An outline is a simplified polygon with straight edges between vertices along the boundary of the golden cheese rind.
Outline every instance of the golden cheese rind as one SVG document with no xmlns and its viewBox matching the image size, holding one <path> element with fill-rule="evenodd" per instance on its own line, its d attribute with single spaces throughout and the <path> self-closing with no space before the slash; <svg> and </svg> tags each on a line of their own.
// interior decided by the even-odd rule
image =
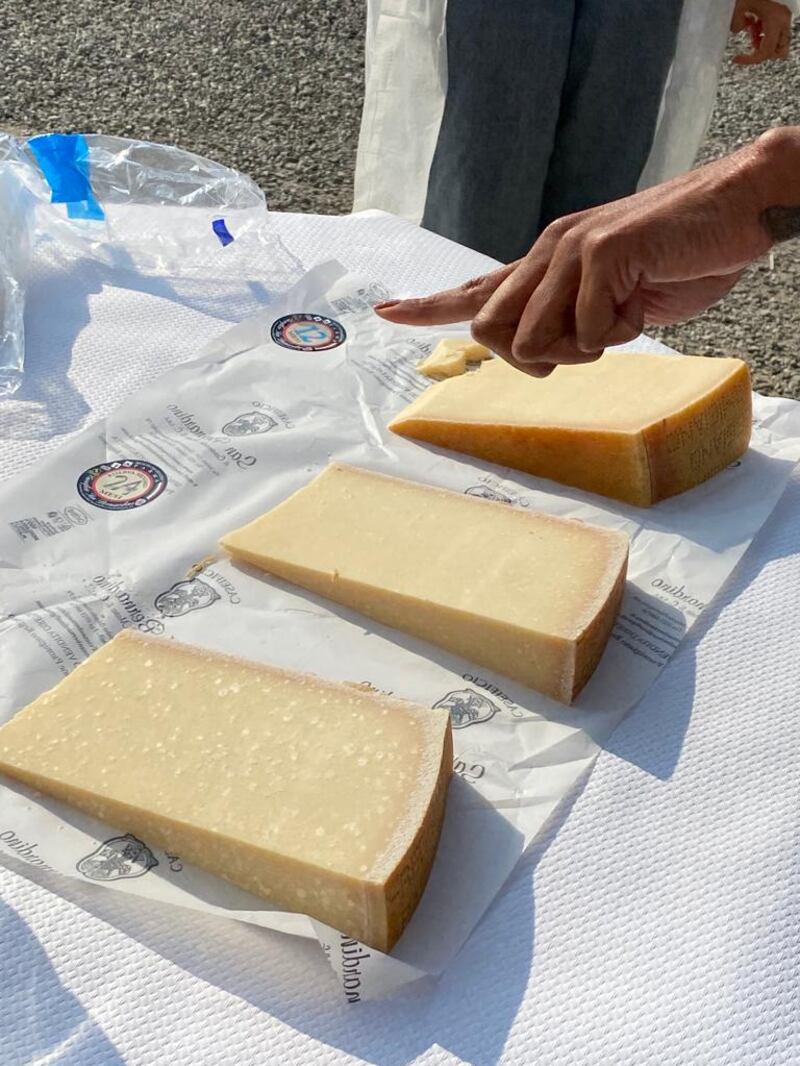
<svg viewBox="0 0 800 1066">
<path fill-rule="evenodd" d="M 21 711 L 0 730 L 0 770 L 270 901 L 280 907 L 308 914 L 378 950 L 390 950 L 413 913 L 426 884 L 439 838 L 453 756 L 448 714 L 313 677 L 125 631 L 101 648 L 52 690 Z"/>
<path fill-rule="evenodd" d="M 752 418 L 750 376 L 746 364 L 737 359 L 608 352 L 599 361 L 583 366 L 561 366 L 547 379 L 535 379 L 520 373 L 501 360 L 492 360 L 475 372 L 432 385 L 389 424 L 395 433 L 640 506 L 647 506 L 701 484 L 741 456 L 749 445 Z"/>
<path fill-rule="evenodd" d="M 628 538 L 622 533 L 335 463 L 280 505 L 248 525 L 223 537 L 223 545 L 234 557 L 503 674 L 563 702 L 571 702 L 589 678 L 601 656 L 620 603 L 627 563 Z"/>
</svg>

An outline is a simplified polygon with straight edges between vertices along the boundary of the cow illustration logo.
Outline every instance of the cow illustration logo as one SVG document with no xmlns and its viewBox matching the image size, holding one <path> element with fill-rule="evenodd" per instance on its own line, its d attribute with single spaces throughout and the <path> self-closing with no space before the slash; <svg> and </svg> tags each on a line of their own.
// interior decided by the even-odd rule
<svg viewBox="0 0 800 1066">
<path fill-rule="evenodd" d="M 209 584 L 196 577 L 177 582 L 156 597 L 154 603 L 155 607 L 165 617 L 180 617 L 190 612 L 210 606 L 221 598 L 219 593 Z"/>
<path fill-rule="evenodd" d="M 232 437 L 241 437 L 268 432 L 278 426 L 278 421 L 269 415 L 262 412 L 251 411 L 239 415 L 223 426 L 222 433 Z"/>
<path fill-rule="evenodd" d="M 103 882 L 140 877 L 159 864 L 147 845 L 131 834 L 126 834 L 108 839 L 94 851 L 76 864 L 76 870 L 89 879 Z"/>
<path fill-rule="evenodd" d="M 450 715 L 452 728 L 458 729 L 488 721 L 501 709 L 488 696 L 471 689 L 463 689 L 451 692 L 434 704 L 434 708 L 448 709 Z"/>
<path fill-rule="evenodd" d="M 134 509 L 151 502 L 161 495 L 167 484 L 167 476 L 161 468 L 145 460 L 133 459 L 124 459 L 100 463 L 84 471 L 77 481 L 77 491 L 83 500 L 101 509 L 114 511 Z"/>
<path fill-rule="evenodd" d="M 480 484 L 471 487 L 465 490 L 465 494 L 476 497 L 508 504 L 512 504 L 513 500 L 508 496 L 503 493 L 484 484 Z"/>
<path fill-rule="evenodd" d="M 274 343 L 290 349 L 307 352 L 317 352 L 329 350 L 342 344 L 347 339 L 344 327 L 335 320 L 322 315 L 298 313 L 284 316 L 276 320 L 271 327 L 271 337 Z"/>
</svg>

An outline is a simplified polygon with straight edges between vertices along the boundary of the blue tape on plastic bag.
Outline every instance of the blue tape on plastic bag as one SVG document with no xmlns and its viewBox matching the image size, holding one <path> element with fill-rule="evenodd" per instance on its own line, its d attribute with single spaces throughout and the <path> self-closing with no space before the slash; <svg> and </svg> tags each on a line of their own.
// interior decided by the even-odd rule
<svg viewBox="0 0 800 1066">
<path fill-rule="evenodd" d="M 52 190 L 51 203 L 66 203 L 68 217 L 75 219 L 103 220 L 105 216 L 102 208 L 93 193 L 89 177 L 88 145 L 84 136 L 79 134 L 61 134 L 57 133 L 32 138 L 27 142 L 37 161 L 42 172 Z"/>
<path fill-rule="evenodd" d="M 212 222 L 212 229 L 219 239 L 222 246 L 224 247 L 233 242 L 234 238 L 230 233 L 223 218 L 215 218 Z"/>
</svg>

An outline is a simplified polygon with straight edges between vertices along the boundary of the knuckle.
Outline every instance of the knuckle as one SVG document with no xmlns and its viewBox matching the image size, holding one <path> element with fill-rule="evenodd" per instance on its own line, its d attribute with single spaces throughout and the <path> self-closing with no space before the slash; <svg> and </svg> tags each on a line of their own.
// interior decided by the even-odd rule
<svg viewBox="0 0 800 1066">
<path fill-rule="evenodd" d="M 522 342 L 514 340 L 510 348 L 510 356 L 516 361 L 525 361 L 528 355 L 527 346 Z"/>
<path fill-rule="evenodd" d="M 535 358 L 543 354 L 531 340 L 527 338 L 521 338 L 515 337 L 511 346 L 511 354 L 513 359 L 523 363 L 532 361 Z"/>
<path fill-rule="evenodd" d="M 558 238 L 566 232 L 567 228 L 565 218 L 561 217 L 548 224 L 543 233 L 544 238 Z"/>
<path fill-rule="evenodd" d="M 560 241 L 569 231 L 574 225 L 576 216 L 568 216 L 560 217 L 549 224 L 544 231 L 541 238 L 553 241 Z"/>
<path fill-rule="evenodd" d="M 613 244 L 613 234 L 605 227 L 594 227 L 585 234 L 582 245 L 583 258 L 591 261 L 595 261 L 604 257 L 610 252 Z"/>
<path fill-rule="evenodd" d="M 473 335 L 477 341 L 482 337 L 492 337 L 497 331 L 497 318 L 493 312 L 482 306 L 477 312 L 473 321 Z"/>
<path fill-rule="evenodd" d="M 492 342 L 495 338 L 496 330 L 494 319 L 489 315 L 479 312 L 472 321 L 471 330 L 471 335 L 475 341 L 488 347 L 492 348 Z"/>
<path fill-rule="evenodd" d="M 458 291 L 465 294 L 473 294 L 477 291 L 480 291 L 486 284 L 486 275 L 480 275 L 472 278 L 461 284 Z"/>
</svg>

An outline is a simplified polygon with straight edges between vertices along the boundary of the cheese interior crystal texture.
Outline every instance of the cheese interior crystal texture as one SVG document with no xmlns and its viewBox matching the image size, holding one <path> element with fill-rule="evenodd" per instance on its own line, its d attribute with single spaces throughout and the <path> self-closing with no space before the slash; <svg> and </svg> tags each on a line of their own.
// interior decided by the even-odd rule
<svg viewBox="0 0 800 1066">
<path fill-rule="evenodd" d="M 431 354 L 417 365 L 418 372 L 432 379 L 440 380 L 465 373 L 468 363 L 478 363 L 493 357 L 489 349 L 473 341 L 467 336 L 462 337 L 446 338 L 438 342 Z"/>
<path fill-rule="evenodd" d="M 223 538 L 223 546 L 237 558 L 499 672 L 565 702 L 570 702 L 590 677 L 602 653 L 619 606 L 626 572 L 628 538 L 622 533 L 526 510 L 335 463 L 302 489 L 262 517 Z"/>
<path fill-rule="evenodd" d="M 452 760 L 448 713 L 372 694 L 357 688 L 124 631 L 0 729 L 0 770 L 230 881 L 284 908 L 306 913 L 379 950 L 389 950 L 409 920 L 425 886 L 438 842 Z"/>
<path fill-rule="evenodd" d="M 750 376 L 746 364 L 737 359 L 608 352 L 594 363 L 559 367 L 546 379 L 531 378 L 497 358 L 474 371 L 431 386 L 396 417 L 389 427 L 396 433 L 644 507 L 699 485 L 741 456 L 749 445 L 752 417 Z"/>
</svg>

